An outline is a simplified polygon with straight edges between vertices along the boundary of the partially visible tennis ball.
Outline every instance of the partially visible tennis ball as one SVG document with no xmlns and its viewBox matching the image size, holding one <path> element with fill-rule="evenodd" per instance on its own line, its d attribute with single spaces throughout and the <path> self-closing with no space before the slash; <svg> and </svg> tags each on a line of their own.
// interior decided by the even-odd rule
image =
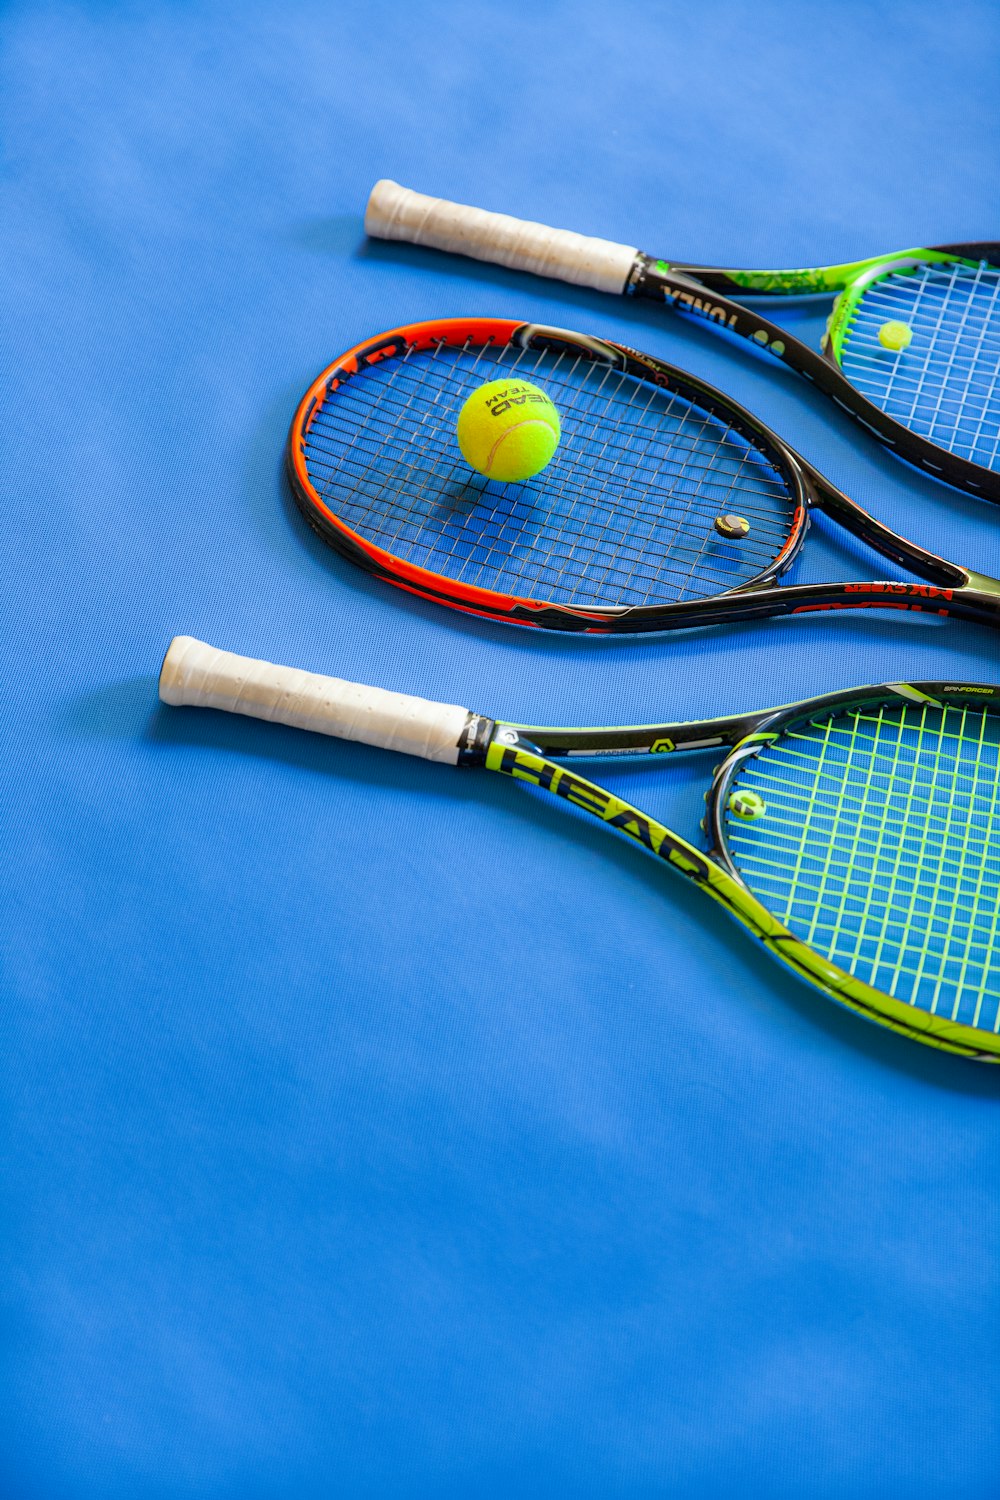
<svg viewBox="0 0 1000 1500">
<path fill-rule="evenodd" d="M 510 378 L 486 383 L 473 392 L 464 403 L 457 421 L 458 445 L 467 463 L 479 472 L 499 482 L 525 481 L 542 471 L 553 457 L 561 436 L 560 418 L 556 407 L 543 390 L 525 380 Z"/>
<path fill-rule="evenodd" d="M 907 348 L 913 339 L 912 329 L 904 322 L 896 320 L 888 320 L 880 326 L 878 336 L 883 347 L 894 352 L 898 352 Z"/>
</svg>

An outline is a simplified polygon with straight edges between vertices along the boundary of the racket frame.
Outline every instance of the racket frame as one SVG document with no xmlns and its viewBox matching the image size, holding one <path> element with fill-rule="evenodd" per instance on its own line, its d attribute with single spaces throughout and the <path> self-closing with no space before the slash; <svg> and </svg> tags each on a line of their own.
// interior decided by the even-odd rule
<svg viewBox="0 0 1000 1500">
<path fill-rule="evenodd" d="M 897 535 L 840 491 L 753 414 L 700 378 L 647 354 L 603 338 L 509 319 L 470 316 L 428 320 L 392 329 L 356 344 L 315 377 L 300 401 L 290 427 L 286 453 L 291 488 L 301 513 L 321 538 L 359 567 L 424 599 L 484 617 L 550 629 L 588 633 L 641 633 L 832 609 L 889 608 L 961 617 L 979 623 L 1000 624 L 1000 582 L 960 567 Z M 536 351 L 563 352 L 612 367 L 683 399 L 718 417 L 759 450 L 787 484 L 794 511 L 788 537 L 774 561 L 741 587 L 698 600 L 639 606 L 575 606 L 490 590 L 448 578 L 402 559 L 360 535 L 333 511 L 311 480 L 307 459 L 310 430 L 319 413 L 343 385 L 367 369 L 403 355 L 444 345 L 460 349 L 509 344 Z M 919 584 L 896 581 L 829 583 L 772 587 L 800 552 L 813 508 L 825 510 L 852 534 L 925 581 Z"/>
<path fill-rule="evenodd" d="M 848 972 L 794 935 L 746 885 L 729 851 L 724 819 L 731 787 L 746 761 L 795 726 L 828 716 L 902 702 L 959 707 L 1000 700 L 1000 688 L 991 685 L 924 682 L 885 684 L 835 692 L 760 712 L 706 721 L 611 728 L 550 728 L 470 718 L 458 764 L 485 767 L 552 793 L 620 831 L 704 890 L 785 966 L 838 1003 L 871 1021 L 943 1051 L 980 1061 L 1000 1063 L 1000 1036 L 909 1005 Z M 635 806 L 580 775 L 565 763 L 571 759 L 672 753 L 728 746 L 705 795 L 707 850 L 703 850 Z"/>
</svg>

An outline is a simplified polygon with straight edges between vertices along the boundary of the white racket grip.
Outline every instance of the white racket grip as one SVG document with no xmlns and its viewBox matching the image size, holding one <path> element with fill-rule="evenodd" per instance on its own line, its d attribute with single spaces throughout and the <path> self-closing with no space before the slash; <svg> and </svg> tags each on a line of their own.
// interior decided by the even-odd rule
<svg viewBox="0 0 1000 1500">
<path fill-rule="evenodd" d="M 461 736 L 470 716 L 466 709 L 278 665 L 216 649 L 190 636 L 173 638 L 160 671 L 159 696 L 166 704 L 210 707 L 326 734 L 449 764 L 457 764 Z"/>
<path fill-rule="evenodd" d="M 406 241 L 617 294 L 623 293 L 637 257 L 638 249 L 508 216 L 425 196 L 384 178 L 375 185 L 369 198 L 365 219 L 365 231 L 373 237 Z"/>
</svg>

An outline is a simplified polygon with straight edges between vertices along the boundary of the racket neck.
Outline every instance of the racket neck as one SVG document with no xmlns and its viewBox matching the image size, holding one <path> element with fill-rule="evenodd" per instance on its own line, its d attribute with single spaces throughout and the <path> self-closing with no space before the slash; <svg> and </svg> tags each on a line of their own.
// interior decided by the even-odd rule
<svg viewBox="0 0 1000 1500">
<path fill-rule="evenodd" d="M 752 733 L 769 714 L 778 709 L 707 720 L 659 724 L 608 727 L 594 726 L 586 727 L 533 726 L 497 722 L 495 737 L 500 744 L 517 744 L 548 758 L 559 760 L 582 758 L 607 759 L 631 756 L 656 755 L 733 746 Z"/>
<path fill-rule="evenodd" d="M 718 287 L 697 268 L 680 267 L 639 254 L 625 290 L 627 294 L 663 303 L 681 313 L 690 315 L 747 341 L 813 381 L 828 393 L 848 384 L 832 359 L 815 351 L 792 334 L 755 310 L 733 300 L 726 294 L 730 289 L 747 296 L 748 288 L 728 285 L 726 272 L 717 272 Z"/>
<path fill-rule="evenodd" d="M 966 575 L 969 581 L 968 586 L 971 591 L 984 595 L 987 599 L 995 602 L 999 616 L 1000 614 L 1000 581 L 990 576 L 967 570 Z"/>
<path fill-rule="evenodd" d="M 550 792 L 616 829 L 707 889 L 729 906 L 744 905 L 753 912 L 753 926 L 762 919 L 766 926 L 778 926 L 759 903 L 726 871 L 717 866 L 692 844 L 631 804 L 539 753 L 537 748 L 522 741 L 516 731 L 499 725 L 485 758 L 486 768 Z"/>
<path fill-rule="evenodd" d="M 910 268 L 915 264 L 923 265 L 960 259 L 975 264 L 983 260 L 996 262 L 999 246 L 989 243 L 965 245 L 910 248 L 852 262 L 818 267 L 783 269 L 722 268 L 692 264 L 670 263 L 670 269 L 716 291 L 735 297 L 759 296 L 793 298 L 821 295 L 834 295 L 898 266 Z"/>
<path fill-rule="evenodd" d="M 842 290 L 857 276 L 884 263 L 882 256 L 854 263 L 823 267 L 791 269 L 753 269 L 716 267 L 670 262 L 669 269 L 715 291 L 732 296 L 778 296 L 792 298 L 820 295 L 832 295 Z M 666 262 L 653 262 L 658 266 L 666 266 Z"/>
<path fill-rule="evenodd" d="M 868 513 L 804 460 L 796 454 L 796 459 L 812 490 L 815 504 L 849 532 L 886 557 L 938 587 L 958 589 L 968 587 L 972 576 L 966 568 L 951 562 L 896 533 Z"/>
</svg>

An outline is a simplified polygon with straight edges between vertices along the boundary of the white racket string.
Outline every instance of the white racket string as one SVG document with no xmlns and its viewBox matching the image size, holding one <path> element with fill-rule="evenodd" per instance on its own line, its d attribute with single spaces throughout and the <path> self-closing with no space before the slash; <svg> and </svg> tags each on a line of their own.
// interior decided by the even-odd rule
<svg viewBox="0 0 1000 1500">
<path fill-rule="evenodd" d="M 364 368 L 327 393 L 314 413 L 303 445 L 310 481 L 326 507 L 347 526 L 400 559 L 469 585 L 578 605 L 642 605 L 713 596 L 746 583 L 774 563 L 787 541 L 796 513 L 788 482 L 762 451 L 726 422 L 677 395 L 575 351 L 551 351 L 508 345 L 457 348 L 442 341 L 426 351 L 414 348 Z M 463 402 L 480 383 L 506 375 L 522 375 L 546 388 L 559 410 L 564 435 L 554 460 L 539 476 L 522 484 L 501 485 L 469 470 L 456 447 L 455 426 Z M 749 532 L 739 541 L 720 535 L 714 524 L 718 516 L 736 513 L 748 520 Z"/>
<path fill-rule="evenodd" d="M 864 293 L 852 317 L 840 354 L 844 373 L 864 396 L 906 427 L 952 453 L 994 470 L 1000 465 L 1000 270 L 983 262 L 977 266 L 928 264 L 909 272 L 895 272 L 876 280 Z M 882 347 L 878 333 L 889 320 L 905 323 L 913 335 L 906 349 L 895 351 Z"/>
</svg>

